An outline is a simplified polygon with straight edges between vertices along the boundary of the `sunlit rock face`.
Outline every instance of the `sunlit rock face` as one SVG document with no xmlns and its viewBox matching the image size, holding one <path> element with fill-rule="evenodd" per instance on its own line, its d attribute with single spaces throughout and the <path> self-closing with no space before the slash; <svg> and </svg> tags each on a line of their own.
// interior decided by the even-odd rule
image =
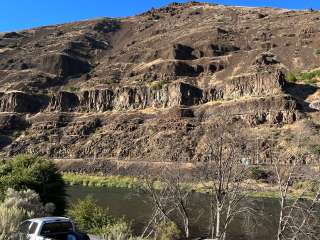
<svg viewBox="0 0 320 240">
<path fill-rule="evenodd" d="M 261 154 L 267 159 L 270 134 L 277 131 L 278 142 L 289 144 L 294 135 L 303 130 L 316 137 L 312 124 L 305 121 L 318 122 L 319 94 L 317 85 L 299 84 L 285 81 L 288 71 L 304 71 L 320 65 L 320 59 L 316 53 L 320 46 L 319 17 L 317 12 L 295 11 L 267 8 L 245 8 L 205 4 L 192 2 L 187 4 L 173 4 L 135 16 L 121 19 L 101 19 L 49 26 L 17 32 L 0 34 L 0 152 L 4 157 L 22 153 L 30 153 L 56 158 L 90 158 L 141 161 L 179 161 L 196 162 L 201 161 L 201 144 L 210 126 L 223 116 L 231 121 L 220 120 L 220 124 L 240 124 L 239 132 L 244 129 L 248 135 L 261 137 Z M 304 125 L 302 130 L 296 126 Z"/>
</svg>

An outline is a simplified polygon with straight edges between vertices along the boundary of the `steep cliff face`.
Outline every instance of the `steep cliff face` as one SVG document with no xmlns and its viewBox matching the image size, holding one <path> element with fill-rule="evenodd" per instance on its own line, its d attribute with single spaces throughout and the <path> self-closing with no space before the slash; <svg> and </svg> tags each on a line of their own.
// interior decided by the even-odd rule
<svg viewBox="0 0 320 240">
<path fill-rule="evenodd" d="M 153 89 L 147 86 L 131 86 L 120 87 L 113 89 L 92 89 L 80 91 L 79 93 L 64 92 L 59 92 L 51 98 L 47 111 L 78 112 L 94 112 L 121 111 L 143 109 L 150 107 L 162 108 L 185 105 L 190 106 L 200 103 L 203 97 L 202 90 L 188 84 L 182 83 L 176 83 L 161 87 L 161 89 Z"/>
<path fill-rule="evenodd" d="M 7 112 L 28 113 L 36 113 L 42 110 L 42 109 L 46 104 L 47 98 L 44 96 L 29 94 L 22 92 L 16 91 L 13 91 L 9 92 L 4 92 L 0 93 L 0 111 L 3 112 Z"/>
<path fill-rule="evenodd" d="M 1 93 L 0 104 L 2 112 L 21 112 L 32 113 L 44 111 L 79 112 L 96 112 L 138 110 L 144 109 L 152 107 L 157 108 L 165 108 L 179 106 L 185 106 L 190 107 L 212 101 L 234 99 L 246 96 L 260 96 L 277 95 L 282 94 L 285 83 L 284 74 L 280 71 L 270 73 L 259 73 L 238 77 L 233 79 L 224 86 L 219 86 L 202 89 L 196 86 L 183 82 L 179 81 L 171 83 L 164 83 L 160 82 L 155 85 L 143 85 L 127 86 L 105 89 L 95 89 L 81 90 L 77 93 L 64 91 L 59 91 L 50 95 L 41 95 L 41 96 L 29 94 L 22 92 L 15 92 Z M 43 100 L 50 99 L 49 102 Z"/>
<path fill-rule="evenodd" d="M 132 17 L 121 19 L 101 19 L 44 27 L 13 33 L 0 34 L 0 149 L 3 156 L 27 153 L 46 155 L 53 158 L 91 158 L 154 161 L 173 161 L 182 160 L 190 162 L 201 161 L 201 143 L 207 133 L 206 129 L 219 117 L 224 116 L 247 129 L 254 136 L 259 135 L 263 140 L 260 147 L 266 151 L 269 134 L 277 132 L 279 144 L 289 140 L 284 135 L 294 136 L 298 131 L 296 127 L 309 120 L 308 131 L 318 124 L 319 94 L 317 82 L 313 84 L 286 82 L 286 73 L 307 70 L 320 65 L 320 59 L 317 53 L 320 46 L 319 11 L 291 11 L 280 9 L 231 7 L 193 2 L 186 4 L 173 4 Z"/>
<path fill-rule="evenodd" d="M 261 71 L 257 73 L 250 73 L 246 75 L 238 76 L 234 78 L 226 85 L 225 96 L 233 97 L 252 96 L 275 95 L 282 94 L 285 86 L 285 77 L 284 73 L 279 70 L 271 71 Z"/>
<path fill-rule="evenodd" d="M 264 97 L 252 98 L 247 100 L 237 101 L 231 101 L 224 104 L 205 105 L 200 107 L 196 112 L 195 116 L 201 116 L 203 120 L 208 121 L 212 118 L 219 116 L 231 116 L 236 119 L 240 119 L 248 125 L 253 127 L 262 124 L 268 123 L 272 125 L 291 124 L 304 116 L 298 111 L 298 107 L 296 102 L 293 98 L 286 96 L 271 96 L 269 97 Z"/>
<path fill-rule="evenodd" d="M 50 97 L 51 98 L 49 104 L 47 108 L 48 111 L 59 111 L 64 112 L 73 111 L 77 108 L 79 104 L 79 100 L 77 96 L 73 93 L 62 91 L 61 91 Z"/>
</svg>

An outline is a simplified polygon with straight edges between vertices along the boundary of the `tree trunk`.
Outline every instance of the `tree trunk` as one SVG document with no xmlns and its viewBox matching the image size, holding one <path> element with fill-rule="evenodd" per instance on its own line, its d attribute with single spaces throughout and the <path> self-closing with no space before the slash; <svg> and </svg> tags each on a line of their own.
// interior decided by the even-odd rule
<svg viewBox="0 0 320 240">
<path fill-rule="evenodd" d="M 216 239 L 220 239 L 220 232 L 221 216 L 221 208 L 219 203 L 217 203 L 216 218 Z"/>
<path fill-rule="evenodd" d="M 214 204 L 212 200 L 211 203 L 211 210 L 210 208 L 211 212 L 211 220 L 210 218 L 211 223 L 210 221 L 211 238 L 214 239 L 215 235 L 215 216 L 214 218 L 215 213 L 214 208 Z"/>
<path fill-rule="evenodd" d="M 187 217 L 185 220 L 185 231 L 186 237 L 188 240 L 190 236 L 189 227 L 189 221 Z"/>
<path fill-rule="evenodd" d="M 280 211 L 279 221 L 278 225 L 277 240 L 282 240 L 282 236 L 283 220 L 283 213 L 284 209 L 285 201 L 284 197 L 281 198 Z"/>
</svg>

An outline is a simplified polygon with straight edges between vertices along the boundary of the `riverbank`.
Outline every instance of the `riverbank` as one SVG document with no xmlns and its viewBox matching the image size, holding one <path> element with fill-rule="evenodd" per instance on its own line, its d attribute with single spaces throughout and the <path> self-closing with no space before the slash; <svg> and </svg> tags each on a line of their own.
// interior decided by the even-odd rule
<svg viewBox="0 0 320 240">
<path fill-rule="evenodd" d="M 68 173 L 64 173 L 63 178 L 68 185 L 73 186 L 77 185 L 80 186 L 104 188 L 113 188 L 134 189 L 138 190 L 144 189 L 145 184 L 145 180 L 141 178 L 130 176 L 110 175 L 104 176 L 81 174 Z M 243 183 L 243 187 L 247 193 L 248 197 L 259 198 L 276 198 L 280 197 L 277 185 L 255 180 L 249 179 Z M 184 184 L 188 190 L 201 193 L 206 193 L 207 189 L 203 183 L 195 182 L 188 182 Z M 292 188 L 289 193 L 292 198 L 299 196 L 304 189 L 307 183 L 303 182 L 297 182 Z M 155 185 L 156 189 L 161 187 L 161 183 L 156 181 Z M 313 196 L 313 192 L 309 192 L 304 195 L 307 196 Z"/>
<path fill-rule="evenodd" d="M 73 186 L 77 186 L 96 187 L 100 188 L 104 187 L 109 188 L 115 188 L 134 189 L 138 190 L 143 189 L 145 185 L 145 181 L 137 177 L 125 176 L 97 176 L 91 175 L 64 173 L 63 177 L 67 185 Z M 245 182 L 247 192 L 250 197 L 277 198 L 279 194 L 275 185 L 273 185 L 252 180 L 249 180 Z M 206 189 L 203 183 L 187 182 L 186 187 L 191 191 L 202 193 L 206 193 Z M 156 182 L 156 188 L 160 188 L 161 184 L 160 182 Z M 250 188 L 247 187 L 250 186 Z"/>
<path fill-rule="evenodd" d="M 136 177 L 126 176 L 97 176 L 91 175 L 77 174 L 64 173 L 63 178 L 67 184 L 72 186 L 76 185 L 92 187 L 98 187 L 117 188 L 138 189 L 143 185 L 143 181 L 140 179 Z"/>
</svg>

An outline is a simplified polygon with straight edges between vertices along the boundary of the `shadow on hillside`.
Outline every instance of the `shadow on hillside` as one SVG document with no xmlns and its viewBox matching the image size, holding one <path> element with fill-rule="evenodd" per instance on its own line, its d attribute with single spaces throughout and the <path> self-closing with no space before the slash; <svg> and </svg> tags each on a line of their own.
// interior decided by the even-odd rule
<svg viewBox="0 0 320 240">
<path fill-rule="evenodd" d="M 284 90 L 285 92 L 286 93 L 290 95 L 297 100 L 300 106 L 302 112 L 313 112 L 317 110 L 310 108 L 310 103 L 305 100 L 309 97 L 309 96 L 313 94 L 318 90 L 319 90 L 319 87 L 313 85 L 307 84 L 301 84 L 291 83 L 287 83 L 287 85 Z"/>
</svg>

